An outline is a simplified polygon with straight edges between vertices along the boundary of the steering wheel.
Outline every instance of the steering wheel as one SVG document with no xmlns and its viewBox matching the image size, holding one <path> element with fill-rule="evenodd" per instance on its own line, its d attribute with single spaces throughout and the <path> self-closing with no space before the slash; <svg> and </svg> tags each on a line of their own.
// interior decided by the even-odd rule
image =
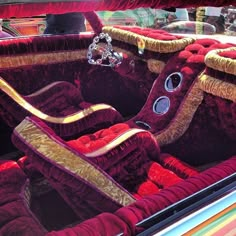
<svg viewBox="0 0 236 236">
<path fill-rule="evenodd" d="M 112 45 L 111 42 L 112 40 L 110 36 L 106 33 L 100 33 L 98 36 L 94 37 L 92 44 L 89 45 L 88 51 L 87 55 L 88 63 L 94 65 L 106 66 L 114 68 L 117 68 L 122 62 L 123 58 L 123 54 L 113 51 Z M 100 40 L 106 41 L 102 43 L 101 44 Z"/>
</svg>

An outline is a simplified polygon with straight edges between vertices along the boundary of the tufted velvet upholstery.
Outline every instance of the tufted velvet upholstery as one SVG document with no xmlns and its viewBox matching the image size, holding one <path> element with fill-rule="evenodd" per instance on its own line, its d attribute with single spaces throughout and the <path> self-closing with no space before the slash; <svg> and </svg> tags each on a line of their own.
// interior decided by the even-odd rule
<svg viewBox="0 0 236 236">
<path fill-rule="evenodd" d="M 23 150 L 30 159 L 25 158 L 21 159 L 21 165 L 31 177 L 35 176 L 35 169 L 44 175 L 49 182 L 63 197 L 74 210 L 80 218 L 85 219 L 104 211 L 114 211 L 124 203 L 116 203 L 117 199 L 112 196 L 107 195 L 106 189 L 112 188 L 109 183 L 113 183 L 114 189 L 108 190 L 111 192 L 121 191 L 124 196 L 130 200 L 125 200 L 130 203 L 136 199 L 158 192 L 162 189 L 177 183 L 190 176 L 196 175 L 197 171 L 173 157 L 168 157 L 163 156 L 160 158 L 158 145 L 151 134 L 143 130 L 131 129 L 124 123 L 114 125 L 109 128 L 98 131 L 96 133 L 82 136 L 76 140 L 65 142 L 55 135 L 55 133 L 39 120 L 27 118 L 14 130 L 13 141 L 18 148 Z M 108 182 L 108 186 L 104 189 L 102 182 Z M 94 177 L 101 180 L 97 183 L 92 181 Z M 38 135 L 37 144 L 33 141 Z M 42 148 L 45 144 L 47 149 Z M 45 134 L 47 137 L 42 138 Z"/>
<path fill-rule="evenodd" d="M 51 232 L 46 235 L 51 236 L 80 235 L 116 235 L 122 233 L 125 235 L 136 235 L 142 231 L 143 229 L 136 227 L 136 224 L 169 206 L 177 202 L 218 181 L 236 172 L 236 157 L 234 156 L 226 161 L 207 170 L 184 181 L 180 182 L 175 185 L 163 190 L 159 193 L 148 196 L 126 207 L 121 208 L 114 213 L 103 213 L 95 217 L 75 226 L 74 227 L 55 232 Z"/>
<path fill-rule="evenodd" d="M 46 234 L 46 231 L 33 214 L 30 209 L 30 198 L 29 181 L 26 176 L 15 161 L 0 161 L 0 187 L 1 185 L 0 194 L 0 218 L 1 224 L 0 231 L 0 235 L 23 235 L 28 236 L 32 235 L 38 236 L 42 236 Z"/>
<path fill-rule="evenodd" d="M 186 46 L 184 50 L 178 53 L 169 60 L 166 66 L 155 82 L 145 104 L 139 113 L 126 122 L 132 127 L 139 127 L 138 121 L 148 125 L 147 129 L 155 135 L 163 151 L 171 154 L 192 165 L 198 165 L 206 163 L 210 161 L 214 161 L 223 159 L 235 153 L 234 139 L 230 134 L 234 132 L 234 121 L 229 117 L 233 116 L 234 104 L 206 93 L 200 88 L 199 82 L 199 78 L 204 71 L 206 67 L 204 60 L 208 52 L 217 49 L 226 49 L 231 47 L 231 44 L 224 44 L 212 39 L 198 39 L 192 44 Z M 183 77 L 181 86 L 176 90 L 172 92 L 168 92 L 165 88 L 165 82 L 168 76 L 175 72 L 181 72 Z M 170 108 L 165 114 L 159 115 L 153 112 L 153 107 L 157 98 L 164 96 L 169 97 L 170 103 Z M 227 122 L 218 123 L 219 117 L 227 117 Z M 217 114 L 216 111 L 215 103 L 219 104 L 221 108 Z M 219 78 L 226 78 L 226 74 L 219 72 Z M 231 126 L 227 130 L 228 134 L 224 133 L 227 124 Z M 227 78 L 231 78 L 231 82 L 233 79 L 233 75 L 229 76 L 227 74 Z M 211 126 L 216 123 L 217 129 Z"/>
</svg>

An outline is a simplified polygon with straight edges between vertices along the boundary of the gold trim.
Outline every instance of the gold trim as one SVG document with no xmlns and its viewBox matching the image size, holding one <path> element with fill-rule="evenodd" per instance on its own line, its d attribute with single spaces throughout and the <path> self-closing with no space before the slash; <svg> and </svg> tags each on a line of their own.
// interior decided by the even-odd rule
<svg viewBox="0 0 236 236">
<path fill-rule="evenodd" d="M 87 59 L 87 48 L 82 50 L 65 51 L 59 52 L 38 53 L 33 53 L 25 55 L 9 56 L 2 56 L 1 54 L 0 64 L 0 68 L 13 68 L 21 66 L 31 65 L 46 64 L 53 64 L 62 62 L 66 62 L 73 61 L 81 59 Z"/>
<path fill-rule="evenodd" d="M 67 116 L 61 117 L 56 117 L 48 115 L 42 112 L 33 106 L 29 103 L 18 93 L 2 78 L 0 76 L 0 89 L 4 92 L 23 108 L 32 114 L 39 118 L 48 122 L 59 124 L 66 124 L 74 122 L 79 120 L 88 116 L 94 112 L 101 110 L 107 109 L 111 109 L 115 110 L 112 106 L 105 104 L 98 104 L 92 105 L 88 108 L 77 112 Z"/>
<path fill-rule="evenodd" d="M 232 48 L 214 50 L 210 51 L 205 57 L 205 64 L 209 67 L 213 69 L 231 74 L 236 75 L 236 59 L 226 58 L 223 57 L 218 54 L 225 51 L 236 51 L 236 47 L 230 47 Z"/>
<path fill-rule="evenodd" d="M 164 68 L 166 64 L 162 61 L 154 59 L 148 59 L 147 62 L 148 68 L 151 72 L 155 73 L 160 74 Z"/>
<path fill-rule="evenodd" d="M 174 117 L 172 121 L 170 124 L 165 130 L 158 134 L 158 132 L 155 136 L 160 146 L 166 145 L 172 143 L 182 136 L 185 133 L 189 126 L 191 122 L 196 111 L 201 103 L 203 99 L 203 92 L 199 87 L 199 82 L 197 79 L 194 84 L 190 91 L 187 95 L 183 103 L 180 107 L 175 118 Z"/>
<path fill-rule="evenodd" d="M 107 144 L 106 146 L 102 147 L 95 151 L 88 153 L 84 154 L 88 157 L 96 157 L 102 155 L 103 155 L 109 151 L 113 149 L 126 140 L 138 133 L 144 132 L 148 132 L 141 129 L 139 129 L 133 128 L 135 129 L 131 129 L 123 133 L 119 136 Z"/>
<path fill-rule="evenodd" d="M 199 86 L 202 90 L 215 96 L 216 96 L 236 102 L 236 85 L 226 82 L 220 80 L 212 77 L 205 74 L 204 74 L 200 77 L 200 81 Z"/>
<path fill-rule="evenodd" d="M 45 132 L 35 125 L 33 122 L 26 118 L 16 127 L 14 132 L 17 132 L 17 135 L 24 139 L 24 142 L 51 161 L 55 162 L 58 165 L 69 171 L 73 174 L 83 179 L 87 182 L 95 187 L 109 198 L 123 206 L 125 206 L 135 202 L 135 199 L 127 192 L 120 187 L 116 182 L 109 178 L 101 171 L 95 168 L 95 167 L 85 160 L 71 151 L 67 149 L 61 144 L 53 139 Z"/>
<path fill-rule="evenodd" d="M 120 29 L 109 26 L 105 26 L 104 28 L 103 26 L 103 32 L 107 33 L 114 39 L 124 42 L 129 43 L 133 45 L 138 46 L 137 44 L 137 40 L 140 39 L 144 41 L 145 45 L 145 49 L 156 52 L 163 53 L 169 53 L 178 51 L 183 49 L 188 45 L 194 42 L 194 38 L 185 38 L 173 40 L 159 40 L 151 38 L 146 37 L 135 33 Z"/>
</svg>

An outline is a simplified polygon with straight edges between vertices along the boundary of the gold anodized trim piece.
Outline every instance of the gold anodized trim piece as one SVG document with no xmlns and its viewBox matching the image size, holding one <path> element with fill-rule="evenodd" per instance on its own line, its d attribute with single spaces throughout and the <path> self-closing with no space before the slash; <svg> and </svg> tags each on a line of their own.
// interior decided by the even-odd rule
<svg viewBox="0 0 236 236">
<path fill-rule="evenodd" d="M 203 74 L 200 78 L 199 86 L 203 91 L 211 94 L 215 96 L 230 100 L 234 102 L 236 102 L 236 85 L 214 78 L 205 74 Z"/>
<path fill-rule="evenodd" d="M 37 117 L 48 122 L 59 124 L 66 124 L 74 122 L 83 118 L 97 111 L 107 109 L 111 109 L 115 110 L 112 106 L 105 104 L 98 104 L 92 105 L 88 108 L 82 110 L 67 116 L 61 117 L 56 117 L 48 115 L 42 112 L 38 109 L 33 106 L 28 102 L 18 93 L 2 78 L 0 76 L 0 89 L 4 92 L 10 97 L 18 104 L 24 109 L 26 110 Z"/>
<path fill-rule="evenodd" d="M 136 201 L 129 193 L 124 190 L 113 180 L 108 178 L 104 173 L 96 168 L 78 155 L 66 148 L 61 144 L 53 139 L 45 132 L 38 127 L 31 121 L 26 118 L 16 127 L 14 132 L 17 132 L 17 135 L 21 137 L 25 142 L 33 148 L 39 153 L 44 156 L 51 161 L 62 167 L 70 172 L 75 175 L 83 179 L 88 183 L 95 187 L 109 198 L 123 206 L 126 206 Z"/>
<path fill-rule="evenodd" d="M 107 144 L 106 146 L 102 147 L 95 151 L 88 153 L 84 154 L 88 157 L 94 157 L 103 155 L 109 151 L 113 149 L 126 140 L 138 133 L 144 132 L 148 132 L 141 129 L 139 129 L 133 128 L 135 129 L 131 129 L 127 131 L 126 131 L 116 138 Z"/>
<path fill-rule="evenodd" d="M 104 33 L 108 33 L 111 37 L 113 39 L 132 44 L 133 45 L 138 46 L 137 42 L 139 38 L 140 39 L 143 40 L 145 44 L 145 49 L 156 52 L 163 53 L 167 53 L 176 52 L 183 49 L 184 48 L 188 45 L 194 42 L 194 38 L 185 38 L 173 40 L 160 40 L 151 38 L 144 36 L 131 32 L 121 29 L 115 28 L 110 26 L 106 26 L 102 28 Z"/>
<path fill-rule="evenodd" d="M 191 90 L 187 95 L 184 101 L 180 106 L 178 111 L 176 117 L 174 117 L 170 124 L 166 129 L 161 132 L 156 134 L 155 136 L 160 146 L 166 145 L 172 143 L 178 139 L 185 133 L 189 126 L 193 118 L 196 111 L 201 103 L 203 99 L 203 92 L 199 87 L 199 80 L 195 81 L 191 89 Z"/>
<path fill-rule="evenodd" d="M 227 51 L 236 51 L 236 47 L 230 47 L 232 48 L 223 49 L 219 49 L 210 51 L 205 57 L 205 64 L 209 67 L 213 69 L 231 74 L 236 75 L 236 59 L 226 58 L 219 55 L 219 53 Z"/>
<path fill-rule="evenodd" d="M 87 49 L 81 49 L 83 50 L 64 51 L 40 53 L 34 53 L 23 55 L 9 56 L 5 56 L 1 55 L 0 60 L 0 68 L 12 68 L 29 65 L 36 65 L 53 64 L 62 62 L 66 62 L 78 60 L 83 59 L 87 59 Z"/>
</svg>

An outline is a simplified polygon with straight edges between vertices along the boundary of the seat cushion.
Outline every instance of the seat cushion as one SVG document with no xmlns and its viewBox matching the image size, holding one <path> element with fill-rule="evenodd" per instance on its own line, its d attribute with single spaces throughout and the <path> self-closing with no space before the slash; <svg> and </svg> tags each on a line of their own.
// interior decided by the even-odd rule
<svg viewBox="0 0 236 236">
<path fill-rule="evenodd" d="M 43 174 L 48 180 L 52 187 L 56 189 L 80 218 L 85 219 L 104 211 L 112 212 L 124 205 L 127 205 L 135 201 L 134 197 L 130 194 L 99 167 L 81 153 L 71 148 L 50 129 L 46 124 L 41 121 L 36 119 L 27 118 L 14 130 L 13 141 L 19 149 L 23 150 L 31 160 L 37 170 Z"/>
<path fill-rule="evenodd" d="M 84 219 L 92 216 L 104 211 L 113 211 L 122 206 L 128 205 L 136 200 L 144 196 L 159 192 L 162 189 L 179 182 L 183 179 L 194 174 L 194 171 L 190 172 L 187 165 L 182 164 L 182 177 L 178 172 L 174 173 L 170 168 L 162 166 L 159 159 L 160 153 L 159 146 L 151 133 L 144 130 L 136 129 L 130 129 L 127 124 L 123 123 L 115 125 L 107 129 L 100 130 L 93 134 L 83 136 L 75 140 L 66 142 L 61 139 L 44 123 L 40 120 L 27 118 L 14 130 L 13 141 L 18 148 L 25 152 L 29 159 L 35 169 L 43 174 L 50 183 L 62 196 L 69 205 L 74 209 L 78 216 Z M 31 172 L 31 165 L 29 165 L 29 172 Z"/>
</svg>

